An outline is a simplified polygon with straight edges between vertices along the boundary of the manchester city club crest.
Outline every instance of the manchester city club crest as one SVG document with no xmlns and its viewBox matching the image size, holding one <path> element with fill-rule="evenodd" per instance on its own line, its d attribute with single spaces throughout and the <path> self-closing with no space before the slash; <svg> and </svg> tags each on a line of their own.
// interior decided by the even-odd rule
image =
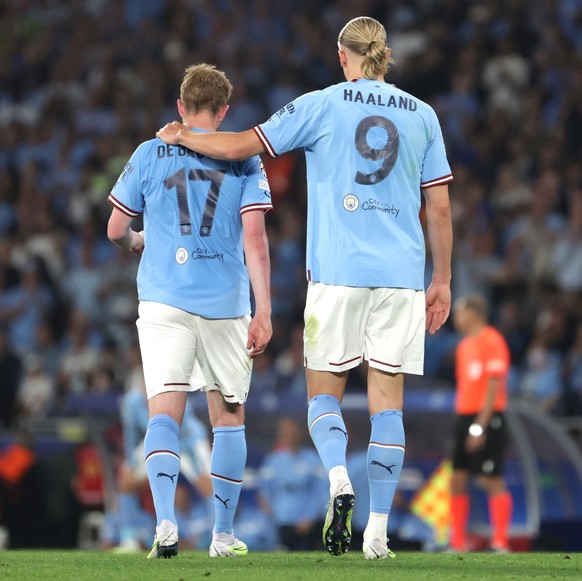
<svg viewBox="0 0 582 581">
<path fill-rule="evenodd" d="M 182 264 L 186 263 L 188 259 L 188 251 L 183 247 L 179 247 L 176 252 L 176 262 L 181 265 Z"/>
<path fill-rule="evenodd" d="M 352 212 L 356 210 L 359 206 L 359 200 L 355 195 L 351 194 L 348 194 L 344 197 L 343 202 L 343 206 L 347 211 Z"/>
</svg>

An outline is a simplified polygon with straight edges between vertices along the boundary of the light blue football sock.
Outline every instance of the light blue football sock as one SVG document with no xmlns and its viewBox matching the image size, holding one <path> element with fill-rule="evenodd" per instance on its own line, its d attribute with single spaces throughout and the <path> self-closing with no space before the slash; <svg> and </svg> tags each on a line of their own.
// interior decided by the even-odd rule
<svg viewBox="0 0 582 581">
<path fill-rule="evenodd" d="M 386 410 L 375 414 L 371 418 L 372 428 L 367 457 L 370 498 L 370 512 L 389 514 L 401 472 L 403 463 L 405 448 L 405 437 L 401 410 Z"/>
<path fill-rule="evenodd" d="M 244 425 L 234 427 L 221 427 L 213 428 L 214 439 L 211 460 L 211 473 L 214 497 L 215 524 L 213 529 L 214 533 L 222 533 L 233 534 L 233 522 L 241 491 L 247 452 Z"/>
<path fill-rule="evenodd" d="M 327 473 L 333 468 L 339 466 L 346 467 L 346 453 L 348 438 L 347 430 L 342 416 L 340 404 L 337 398 L 326 394 L 313 397 L 308 404 L 308 420 L 309 432 Z"/>
<path fill-rule="evenodd" d="M 144 443 L 144 449 L 148 478 L 153 498 L 158 526 L 165 519 L 176 524 L 174 509 L 176 487 L 180 470 L 179 441 L 179 434 L 180 428 L 177 422 L 168 415 L 160 413 L 149 420 Z"/>
<path fill-rule="evenodd" d="M 123 492 L 118 494 L 118 507 L 120 527 L 120 540 L 122 544 L 136 541 L 136 527 L 139 516 L 139 500 L 136 493 L 125 493 Z"/>
</svg>

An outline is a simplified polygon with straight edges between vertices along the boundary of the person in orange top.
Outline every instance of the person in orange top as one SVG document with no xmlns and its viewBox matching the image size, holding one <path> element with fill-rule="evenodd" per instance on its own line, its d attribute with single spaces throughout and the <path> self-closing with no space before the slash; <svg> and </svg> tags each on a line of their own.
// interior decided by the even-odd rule
<svg viewBox="0 0 582 581">
<path fill-rule="evenodd" d="M 487 323 L 487 304 L 481 296 L 472 295 L 457 300 L 454 307 L 454 324 L 463 337 L 456 349 L 456 374 L 457 378 L 456 411 L 458 417 L 455 433 L 455 442 L 451 488 L 452 497 L 451 504 L 452 524 L 450 546 L 452 550 L 465 551 L 467 526 L 470 510 L 469 496 L 467 490 L 470 476 L 480 476 L 487 494 L 492 533 L 491 548 L 499 553 L 509 551 L 508 533 L 512 509 L 512 498 L 506 487 L 503 475 L 503 457 L 507 439 L 504 412 L 507 402 L 507 378 L 510 366 L 510 354 L 506 341 L 499 332 Z"/>
</svg>

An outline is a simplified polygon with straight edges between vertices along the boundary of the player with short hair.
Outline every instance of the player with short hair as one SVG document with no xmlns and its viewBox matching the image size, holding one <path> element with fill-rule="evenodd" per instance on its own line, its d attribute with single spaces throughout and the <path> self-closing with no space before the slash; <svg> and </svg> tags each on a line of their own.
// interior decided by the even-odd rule
<svg viewBox="0 0 582 581">
<path fill-rule="evenodd" d="M 368 361 L 368 397 L 372 428 L 369 450 L 370 514 L 363 545 L 366 558 L 385 558 L 393 555 L 387 548 L 387 521 L 402 466 L 405 446 L 402 413 L 404 374 L 423 374 L 425 324 L 430 333 L 436 332 L 449 316 L 452 233 L 448 184 L 452 178 L 437 117 L 431 106 L 383 81 L 391 60 L 384 27 L 371 17 L 359 17 L 347 23 L 338 38 L 339 59 L 346 81 L 299 97 L 258 126 L 245 132 L 195 135 L 176 122 L 161 129 L 157 135 L 169 143 L 178 143 L 218 159 L 237 159 L 266 151 L 273 157 L 300 147 L 305 148 L 308 188 L 307 258 L 308 289 L 305 313 L 304 343 L 309 402 L 308 415 L 310 433 L 329 476 L 331 501 L 323 533 L 328 552 L 339 556 L 349 548 L 354 495 L 346 468 L 347 434 L 340 407 L 350 369 Z M 423 192 L 434 268 L 431 286 L 424 295 L 425 243 L 419 215 Z"/>
<path fill-rule="evenodd" d="M 487 323 L 488 311 L 486 301 L 480 295 L 472 295 L 456 300 L 454 307 L 454 323 L 457 329 L 464 337 L 458 345 L 456 353 L 456 369 L 457 381 L 456 408 L 458 418 L 455 430 L 455 445 L 453 455 L 453 471 L 451 483 L 452 498 L 451 503 L 452 528 L 450 546 L 453 551 L 467 551 L 467 526 L 470 510 L 470 501 L 467 489 L 470 475 L 479 476 L 487 492 L 492 530 L 491 548 L 499 553 L 509 551 L 508 533 L 512 510 L 512 498 L 506 487 L 503 475 L 503 458 L 507 442 L 506 424 L 504 414 L 507 403 L 507 381 L 510 365 L 510 352 L 506 341 L 498 331 Z"/>
<path fill-rule="evenodd" d="M 211 462 L 215 515 L 210 557 L 246 555 L 247 546 L 233 536 L 233 521 L 240 494 L 246 458 L 244 407 L 249 388 L 253 358 L 263 353 L 272 335 L 268 246 L 263 215 L 272 208 L 269 185 L 259 156 L 236 162 L 216 161 L 181 146 L 168 145 L 156 139 L 142 143 L 132 156 L 108 198 L 114 206 L 108 226 L 108 237 L 117 245 L 142 255 L 138 273 L 139 317 L 137 323 L 150 415 L 145 441 L 146 466 L 157 515 L 156 535 L 150 556 L 167 557 L 178 553 L 178 533 L 174 511 L 175 486 L 180 463 L 179 434 L 188 392 L 198 388 L 192 377 L 195 364 L 200 366 L 205 379 L 210 419 L 214 436 Z M 177 105 L 185 127 L 194 133 L 215 132 L 227 112 L 232 87 L 224 73 L 206 63 L 186 68 Z M 135 232 L 130 226 L 132 219 L 143 212 L 144 232 Z M 254 318 L 250 317 L 249 276 L 256 304 Z"/>
</svg>

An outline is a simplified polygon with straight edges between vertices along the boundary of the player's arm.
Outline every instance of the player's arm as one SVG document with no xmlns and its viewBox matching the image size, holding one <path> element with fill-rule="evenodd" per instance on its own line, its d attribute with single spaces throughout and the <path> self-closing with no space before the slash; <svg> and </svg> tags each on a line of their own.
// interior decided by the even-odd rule
<svg viewBox="0 0 582 581">
<path fill-rule="evenodd" d="M 261 209 L 242 213 L 243 237 L 245 259 L 255 299 L 255 314 L 249 327 L 247 349 L 251 349 L 251 357 L 255 357 L 264 352 L 272 336 L 271 315 L 270 280 L 270 265 L 268 243 L 265 225 L 264 213 Z"/>
<path fill-rule="evenodd" d="M 433 261 L 433 274 L 431 284 L 426 294 L 426 328 L 433 335 L 447 320 L 450 312 L 451 302 L 451 293 L 450 289 L 451 277 L 452 235 L 452 222 L 448 186 L 444 184 L 422 189 L 426 204 L 428 235 Z"/>
<path fill-rule="evenodd" d="M 174 145 L 181 145 L 200 154 L 217 159 L 233 161 L 243 160 L 255 155 L 264 153 L 264 148 L 254 130 L 249 130 L 237 133 L 231 132 L 219 132 L 203 133 L 192 131 L 187 127 L 175 120 L 162 128 L 155 134 L 166 143 Z"/>
<path fill-rule="evenodd" d="M 501 381 L 499 377 L 493 376 L 487 380 L 487 389 L 484 404 L 481 410 L 475 418 L 475 423 L 476 423 L 485 429 L 488 425 L 494 412 L 494 403 L 499 390 Z"/>
<path fill-rule="evenodd" d="M 143 231 L 137 232 L 130 228 L 133 217 L 129 216 L 114 206 L 108 224 L 107 233 L 109 240 L 121 248 L 127 249 L 131 252 L 141 255 L 144 248 L 144 238 Z"/>
</svg>

